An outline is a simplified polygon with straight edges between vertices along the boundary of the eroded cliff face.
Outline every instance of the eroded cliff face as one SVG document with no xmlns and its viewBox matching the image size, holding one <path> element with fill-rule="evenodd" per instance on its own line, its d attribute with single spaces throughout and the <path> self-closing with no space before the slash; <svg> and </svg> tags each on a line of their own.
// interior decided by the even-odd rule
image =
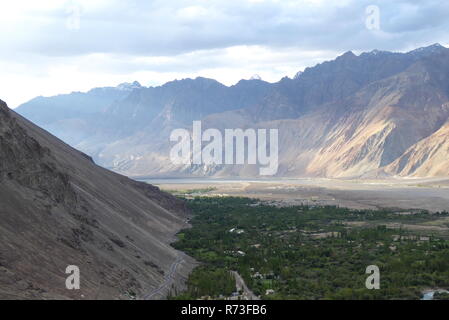
<svg viewBox="0 0 449 320">
<path fill-rule="evenodd" d="M 425 177 L 428 176 L 445 176 L 449 175 L 449 123 L 445 123 L 439 130 L 410 147 L 403 155 L 385 168 L 387 173 L 403 176 Z"/>
<path fill-rule="evenodd" d="M 182 261 L 175 273 L 175 284 L 180 284 L 191 268 L 192 260 L 172 248 L 169 244 L 180 229 L 186 227 L 186 212 L 184 203 L 152 186 L 134 181 L 99 167 L 86 155 L 72 148 L 8 109 L 4 101 L 0 102 L 0 298 L 19 298 L 52 299 L 56 298 L 93 299 L 126 299 L 134 296 L 141 297 L 157 288 L 165 281 L 164 277 L 174 262 Z M 68 265 L 78 265 L 81 275 L 81 290 L 67 290 L 65 284 L 66 277 L 65 270 Z"/>
</svg>

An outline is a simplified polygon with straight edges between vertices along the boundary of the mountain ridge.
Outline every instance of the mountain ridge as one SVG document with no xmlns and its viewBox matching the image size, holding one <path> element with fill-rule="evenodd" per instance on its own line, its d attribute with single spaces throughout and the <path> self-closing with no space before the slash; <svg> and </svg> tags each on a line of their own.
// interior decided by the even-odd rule
<svg viewBox="0 0 449 320">
<path fill-rule="evenodd" d="M 418 142 L 431 136 L 444 124 L 448 116 L 444 106 L 448 99 L 449 49 L 437 44 L 403 53 L 373 51 L 357 55 L 349 51 L 331 61 L 326 61 L 299 73 L 293 79 L 285 77 L 275 84 L 259 80 L 242 80 L 232 86 L 226 86 L 212 79 L 202 78 L 177 80 L 158 87 L 141 87 L 114 101 L 91 119 L 83 116 L 66 117 L 46 126 L 50 131 L 59 125 L 54 131 L 72 145 L 88 153 L 103 166 L 131 176 L 159 176 L 163 175 L 198 176 L 254 176 L 255 172 L 250 166 L 181 167 L 169 163 L 169 133 L 176 128 L 190 128 L 193 120 L 202 120 L 205 128 L 256 128 L 270 126 L 280 130 L 280 165 L 278 176 L 299 177 L 303 176 L 358 177 L 374 175 L 378 172 L 386 172 L 390 175 L 400 174 L 391 168 L 382 171 Z M 33 114 L 39 106 L 19 106 L 18 111 L 33 121 Z M 420 174 L 427 176 L 421 169 Z"/>
</svg>

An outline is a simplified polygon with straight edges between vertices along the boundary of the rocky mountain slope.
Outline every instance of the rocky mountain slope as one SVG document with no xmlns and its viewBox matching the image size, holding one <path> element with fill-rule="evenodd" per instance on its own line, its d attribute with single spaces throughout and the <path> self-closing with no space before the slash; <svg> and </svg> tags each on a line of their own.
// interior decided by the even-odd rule
<svg viewBox="0 0 449 320">
<path fill-rule="evenodd" d="M 183 203 L 153 186 L 137 182 L 99 167 L 86 155 L 74 149 L 10 110 L 0 99 L 0 299 L 125 299 L 135 297 L 142 297 L 160 286 L 174 263 L 183 262 L 176 267 L 175 278 L 178 284 L 191 268 L 191 260 L 172 248 L 169 244 L 174 238 L 175 233 L 186 226 L 186 212 Z M 80 290 L 67 290 L 65 286 L 66 275 L 65 270 L 68 265 L 77 265 L 80 270 Z"/>
<path fill-rule="evenodd" d="M 173 165 L 169 159 L 169 136 L 172 128 L 190 128 L 193 120 L 202 120 L 203 128 L 277 128 L 279 132 L 279 168 L 277 176 L 297 177 L 306 176 L 337 177 L 371 177 L 391 175 L 412 176 L 449 176 L 449 168 L 442 161 L 449 151 L 440 145 L 445 138 L 445 125 L 448 121 L 449 85 L 449 49 L 436 44 L 406 53 L 374 51 L 358 55 L 348 52 L 332 61 L 328 61 L 298 73 L 293 79 L 287 78 L 272 84 L 259 80 L 242 81 L 234 86 L 226 87 L 213 80 L 201 78 L 176 81 L 157 88 L 138 88 L 122 99 L 116 100 L 96 116 L 96 121 L 89 126 L 96 130 L 77 141 L 66 139 L 69 143 L 93 156 L 101 165 L 131 176 L 229 176 L 252 177 L 259 171 L 252 165 L 229 166 Z M 29 112 L 38 112 L 39 106 L 31 103 L 17 110 L 34 121 Z M 81 115 L 55 121 L 84 121 Z M 426 150 L 438 147 L 438 155 L 426 155 Z M 84 132 L 83 127 L 77 129 Z"/>
</svg>

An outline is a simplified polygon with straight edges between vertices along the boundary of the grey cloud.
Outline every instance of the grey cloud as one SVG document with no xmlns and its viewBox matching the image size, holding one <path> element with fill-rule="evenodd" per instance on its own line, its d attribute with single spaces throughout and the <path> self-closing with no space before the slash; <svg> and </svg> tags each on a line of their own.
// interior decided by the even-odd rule
<svg viewBox="0 0 449 320">
<path fill-rule="evenodd" d="M 212 77 L 229 84 L 258 72 L 271 81 L 276 81 L 286 75 L 292 75 L 305 67 L 314 65 L 349 50 L 357 52 L 376 50 L 404 51 L 438 42 L 447 45 L 449 2 L 445 0 L 269 0 L 261 1 L 237 0 L 126 0 L 78 0 L 55 2 L 64 4 L 56 8 L 49 6 L 46 0 L 35 2 L 31 9 L 9 17 L 10 6 L 28 0 L 16 0 L 12 2 L 0 2 L 0 70 L 3 76 L 2 89 L 10 94 L 8 98 L 17 103 L 24 100 L 22 83 L 27 83 L 27 97 L 43 90 L 49 94 L 85 88 L 87 84 L 101 86 L 103 81 L 139 80 L 143 83 L 159 84 L 177 77 L 202 75 Z M 366 16 L 365 9 L 370 5 L 380 6 L 381 30 L 371 31 L 365 27 Z M 76 30 L 66 28 L 72 6 L 80 9 L 80 28 Z M 251 47 L 243 55 L 229 54 L 228 49 L 237 47 Z"/>
<path fill-rule="evenodd" d="M 400 50 L 407 47 L 412 43 L 429 43 L 443 41 L 449 27 L 446 17 L 449 12 L 449 4 L 445 1 L 380 1 L 366 0 L 350 1 L 344 6 L 338 5 L 339 1 L 331 3 L 327 1 L 321 5 L 299 4 L 304 1 L 268 1 L 251 3 L 243 1 L 121 1 L 110 1 L 108 7 L 92 10 L 81 8 L 80 30 L 72 31 L 65 27 L 67 13 L 62 7 L 45 15 L 15 26 L 11 33 L 5 33 L 0 36 L 1 43 L 12 43 L 11 49 L 51 56 L 64 56 L 79 55 L 97 52 L 138 55 L 176 55 L 197 50 L 203 50 L 240 45 L 262 45 L 270 47 L 288 47 L 295 46 L 309 50 L 367 50 L 376 48 Z M 390 37 L 378 37 L 364 27 L 365 7 L 374 4 L 379 5 L 381 12 L 382 31 Z"/>
</svg>

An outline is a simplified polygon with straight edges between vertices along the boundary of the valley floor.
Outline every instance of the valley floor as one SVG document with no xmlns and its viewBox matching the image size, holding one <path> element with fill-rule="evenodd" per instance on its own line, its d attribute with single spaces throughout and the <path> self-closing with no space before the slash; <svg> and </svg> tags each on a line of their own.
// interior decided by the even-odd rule
<svg viewBox="0 0 449 320">
<path fill-rule="evenodd" d="M 176 249 L 183 251 L 201 263 L 190 275 L 185 292 L 171 292 L 171 299 L 245 299 L 243 292 L 249 290 L 255 299 L 421 299 L 433 299 L 432 294 L 442 287 L 448 288 L 447 276 L 449 224 L 449 179 L 340 180 L 330 179 L 243 180 L 193 179 L 152 179 L 147 181 L 173 194 L 187 199 L 192 211 L 192 229 L 182 231 L 179 235 L 179 241 L 174 244 Z M 365 267 L 371 264 L 382 266 L 385 288 L 375 293 L 363 288 Z M 248 289 L 236 288 L 236 272 Z"/>
<path fill-rule="evenodd" d="M 335 205 L 357 209 L 395 208 L 400 209 L 423 209 L 432 212 L 449 210 L 449 178 L 415 179 L 361 180 L 324 179 L 320 178 L 302 179 L 246 180 L 211 179 L 143 179 L 149 183 L 154 184 L 167 191 L 182 194 L 186 192 L 191 196 L 199 195 L 218 196 L 242 196 L 274 201 L 281 205 L 299 205 L 303 204 L 316 205 Z"/>
</svg>

